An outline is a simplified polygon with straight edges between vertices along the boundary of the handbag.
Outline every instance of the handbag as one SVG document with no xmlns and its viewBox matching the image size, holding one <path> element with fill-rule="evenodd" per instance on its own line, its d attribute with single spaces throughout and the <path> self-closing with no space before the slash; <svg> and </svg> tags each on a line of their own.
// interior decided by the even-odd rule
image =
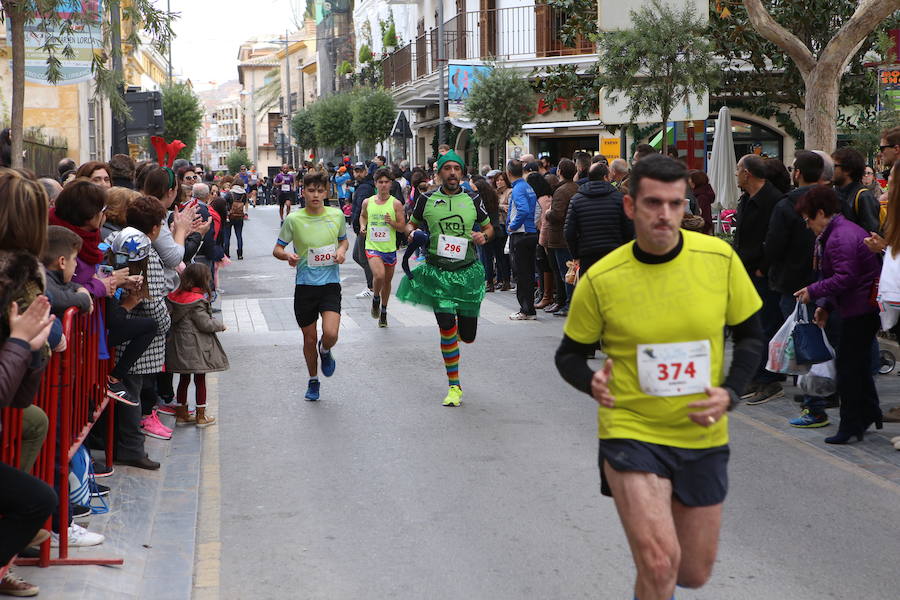
<svg viewBox="0 0 900 600">
<path fill-rule="evenodd" d="M 809 321 L 806 305 L 798 302 L 797 310 L 799 317 L 791 333 L 796 360 L 799 365 L 811 365 L 826 362 L 835 357 L 827 345 L 823 329 L 816 324 Z"/>
</svg>

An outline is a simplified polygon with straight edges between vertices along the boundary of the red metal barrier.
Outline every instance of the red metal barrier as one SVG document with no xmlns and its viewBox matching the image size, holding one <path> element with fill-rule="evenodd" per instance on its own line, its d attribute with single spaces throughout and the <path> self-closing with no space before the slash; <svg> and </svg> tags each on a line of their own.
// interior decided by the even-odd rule
<svg viewBox="0 0 900 600">
<path fill-rule="evenodd" d="M 106 378 L 112 361 L 98 359 L 99 341 L 106 338 L 100 327 L 105 325 L 104 302 L 97 302 L 94 313 L 87 315 L 79 314 L 76 308 L 68 308 L 62 321 L 63 331 L 67 341 L 67 350 L 62 353 L 54 353 L 42 378 L 41 386 L 34 403 L 46 412 L 49 422 L 47 437 L 33 469 L 33 474 L 52 487 L 56 462 L 63 466 L 59 475 L 59 523 L 68 523 L 68 466 L 71 459 L 103 412 L 107 412 L 106 463 L 112 465 L 114 437 L 114 403 L 109 402 L 106 392 Z M 50 540 L 42 545 L 40 558 L 15 560 L 16 564 L 45 566 L 56 565 L 123 564 L 123 559 L 83 558 L 68 558 L 67 527 L 60 526 L 58 558 L 50 558 Z M 22 411 L 18 409 L 4 409 L 0 460 L 17 467 L 21 452 L 21 437 Z M 62 443 L 57 447 L 57 436 Z"/>
</svg>

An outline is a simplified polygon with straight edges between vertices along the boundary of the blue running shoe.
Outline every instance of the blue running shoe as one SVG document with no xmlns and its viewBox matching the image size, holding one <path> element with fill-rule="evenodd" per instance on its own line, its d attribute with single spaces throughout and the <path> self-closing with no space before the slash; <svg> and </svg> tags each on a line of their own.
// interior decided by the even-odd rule
<svg viewBox="0 0 900 600">
<path fill-rule="evenodd" d="M 308 387 L 304 398 L 308 401 L 318 401 L 320 396 L 320 382 L 317 380 L 310 380 L 308 383 Z"/>
<path fill-rule="evenodd" d="M 800 417 L 790 420 L 789 423 L 792 427 L 801 428 L 818 428 L 828 426 L 830 423 L 827 414 L 813 415 L 808 409 L 804 409 L 802 412 Z"/>
<path fill-rule="evenodd" d="M 327 377 L 331 377 L 334 373 L 336 366 L 335 360 L 331 351 L 332 350 L 324 351 L 320 340 L 318 344 L 318 350 L 321 360 L 321 364 L 322 374 Z"/>
</svg>

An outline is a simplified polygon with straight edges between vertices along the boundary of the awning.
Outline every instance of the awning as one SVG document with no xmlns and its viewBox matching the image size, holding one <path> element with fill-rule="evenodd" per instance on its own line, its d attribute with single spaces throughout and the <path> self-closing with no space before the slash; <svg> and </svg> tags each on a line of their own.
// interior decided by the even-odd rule
<svg viewBox="0 0 900 600">
<path fill-rule="evenodd" d="M 674 125 L 668 125 L 666 131 L 668 138 L 668 146 L 670 147 L 674 146 L 675 142 L 674 137 Z M 662 143 L 662 130 L 648 143 L 653 147 L 660 150 Z"/>
</svg>

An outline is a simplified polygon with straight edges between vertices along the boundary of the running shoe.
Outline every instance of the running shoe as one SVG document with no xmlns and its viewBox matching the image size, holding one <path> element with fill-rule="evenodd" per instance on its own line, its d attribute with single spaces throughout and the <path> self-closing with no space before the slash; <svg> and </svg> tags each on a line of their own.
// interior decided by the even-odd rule
<svg viewBox="0 0 900 600">
<path fill-rule="evenodd" d="M 93 466 L 95 478 L 100 478 L 107 477 L 113 475 L 115 471 L 113 466 L 109 466 L 94 462 Z"/>
<path fill-rule="evenodd" d="M 521 312 L 517 312 L 509 315 L 509 319 L 514 321 L 525 320 L 536 320 L 536 315 L 529 315 Z"/>
<path fill-rule="evenodd" d="M 355 295 L 355 298 L 360 299 L 370 298 L 374 296 L 374 292 L 371 290 L 367 288 L 364 289 L 364 290 L 359 293 Z"/>
<path fill-rule="evenodd" d="M 318 342 L 318 351 L 320 356 L 322 373 L 325 377 L 331 377 L 334 373 L 336 366 L 335 360 L 331 351 L 332 350 L 325 351 L 322 347 L 321 341 Z"/>
<path fill-rule="evenodd" d="M 382 310 L 379 317 L 378 326 L 381 328 L 385 328 L 388 326 L 387 321 L 387 312 L 386 310 Z"/>
<path fill-rule="evenodd" d="M 4 596 L 25 597 L 33 597 L 38 595 L 40 590 L 38 586 L 27 582 L 14 574 L 10 571 L 0 579 L 0 595 Z"/>
<path fill-rule="evenodd" d="M 380 314 L 381 302 L 380 297 L 376 296 L 373 296 L 371 310 L 371 315 L 373 319 L 378 319 Z"/>
<path fill-rule="evenodd" d="M 790 420 L 789 423 L 792 427 L 801 428 L 816 428 L 828 426 L 830 423 L 827 414 L 824 413 L 817 415 L 812 414 L 808 409 L 804 409 L 802 412 L 800 417 Z"/>
<path fill-rule="evenodd" d="M 166 428 L 155 417 L 155 413 L 142 418 L 140 428 L 141 432 L 146 436 L 168 441 L 172 436 L 172 432 Z"/>
<path fill-rule="evenodd" d="M 151 413 L 151 416 L 162 428 L 172 434 L 173 429 L 162 423 L 158 416 L 158 412 L 155 406 Z"/>
<path fill-rule="evenodd" d="M 82 547 L 99 545 L 105 541 L 105 537 L 101 534 L 92 532 L 74 523 L 68 527 L 68 547 Z M 59 547 L 59 534 L 54 531 L 51 535 L 51 547 Z"/>
<path fill-rule="evenodd" d="M 320 397 L 320 382 L 317 380 L 311 380 L 308 384 L 308 388 L 304 397 L 308 401 L 318 401 Z"/>
<path fill-rule="evenodd" d="M 72 505 L 71 515 L 73 520 L 77 520 L 84 521 L 89 519 L 92 514 L 92 511 L 90 507 L 76 504 Z"/>
<path fill-rule="evenodd" d="M 124 384 L 121 381 L 117 382 L 113 382 L 108 379 L 107 382 L 107 396 L 111 399 L 130 406 L 136 406 L 140 403 L 131 399 Z"/>
<path fill-rule="evenodd" d="M 460 387 L 456 385 L 449 386 L 447 395 L 444 399 L 442 405 L 448 407 L 456 407 L 460 406 L 461 402 L 462 395 L 462 391 Z"/>
<path fill-rule="evenodd" d="M 98 483 L 89 481 L 89 485 L 90 495 L 93 497 L 105 497 L 109 495 L 110 491 L 109 487 Z"/>
</svg>

